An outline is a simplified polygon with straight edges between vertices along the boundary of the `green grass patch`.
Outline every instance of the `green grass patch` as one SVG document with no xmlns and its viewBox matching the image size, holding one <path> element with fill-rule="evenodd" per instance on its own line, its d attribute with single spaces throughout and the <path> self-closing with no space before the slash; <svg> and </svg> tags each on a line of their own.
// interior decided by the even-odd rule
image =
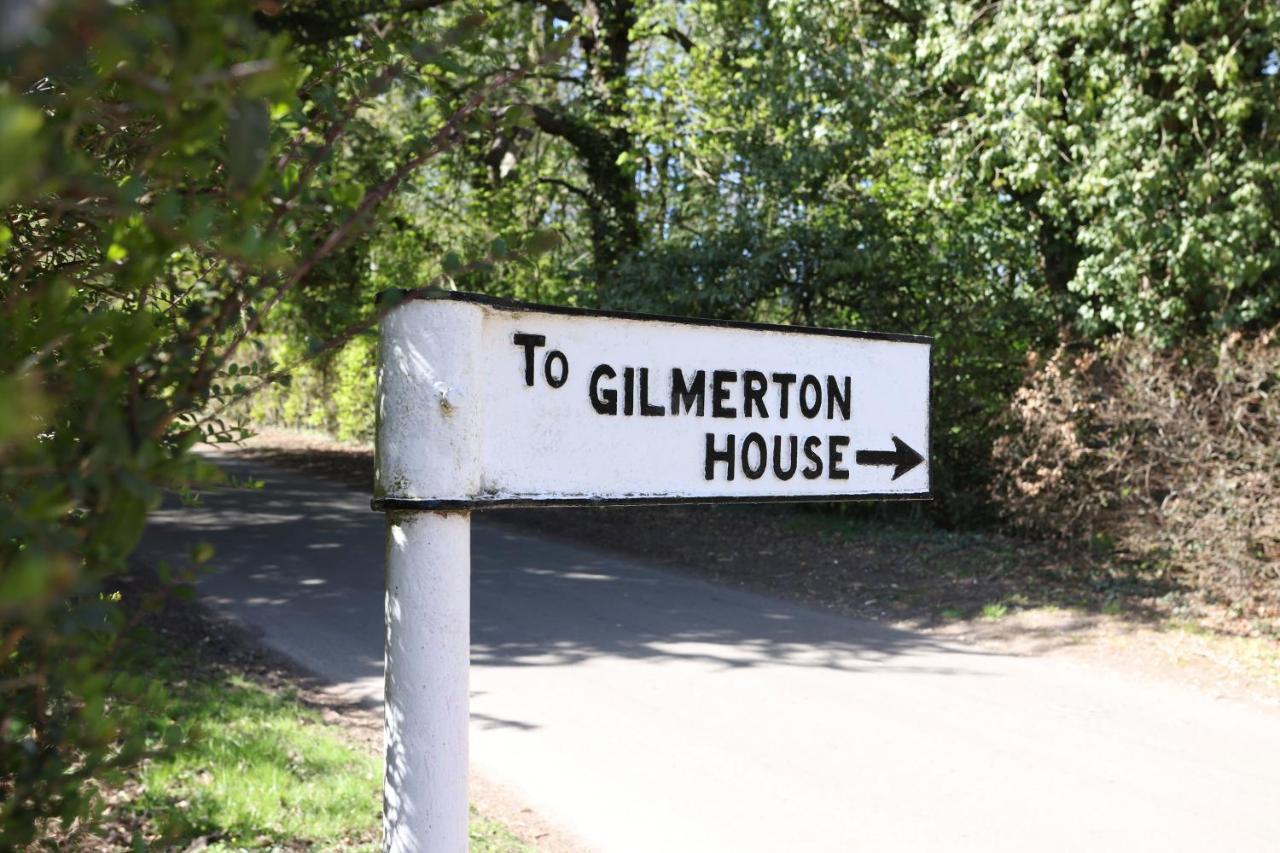
<svg viewBox="0 0 1280 853">
<path fill-rule="evenodd" d="M 981 614 L 982 618 L 987 620 L 994 621 L 1004 618 L 1009 613 L 1009 609 L 1006 604 L 999 602 L 987 603 L 982 607 Z"/>
<path fill-rule="evenodd" d="M 382 758 L 349 742 L 341 728 L 328 722 L 290 691 L 271 691 L 245 678 L 178 656 L 157 651 L 157 646 L 144 643 L 131 649 L 131 669 L 165 684 L 170 699 L 161 719 L 150 721 L 152 730 L 163 731 L 175 723 L 185 736 L 177 748 L 144 764 L 136 776 L 141 790 L 119 807 L 130 811 L 146 825 L 151 849 L 183 849 L 202 837 L 211 851 L 294 849 L 305 847 L 321 850 L 372 851 L 381 850 Z M 470 849 L 482 853 L 533 853 L 502 824 L 471 810 Z"/>
<path fill-rule="evenodd" d="M 268 848 L 284 842 L 311 844 L 329 849 L 376 849 L 380 824 L 381 770 L 377 759 L 351 746 L 323 723 L 318 714 L 288 695 L 271 693 L 236 676 L 224 680 L 194 681 L 176 687 L 174 714 L 188 736 L 186 744 L 170 756 L 147 763 L 140 776 L 145 789 L 131 807 L 142 811 L 161 834 L 164 845 L 204 836 L 226 848 Z"/>
</svg>

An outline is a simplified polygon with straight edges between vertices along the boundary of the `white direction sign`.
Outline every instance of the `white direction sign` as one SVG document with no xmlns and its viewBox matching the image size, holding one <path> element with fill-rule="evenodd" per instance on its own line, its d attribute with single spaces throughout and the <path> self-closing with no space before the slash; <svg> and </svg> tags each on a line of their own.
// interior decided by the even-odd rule
<svg viewBox="0 0 1280 853">
<path fill-rule="evenodd" d="M 928 498 L 930 490 L 930 338 L 919 336 L 696 320 L 534 306 L 458 292 L 406 292 L 383 319 L 379 367 L 376 508 L 387 509 L 461 509 L 493 505 Z"/>
</svg>

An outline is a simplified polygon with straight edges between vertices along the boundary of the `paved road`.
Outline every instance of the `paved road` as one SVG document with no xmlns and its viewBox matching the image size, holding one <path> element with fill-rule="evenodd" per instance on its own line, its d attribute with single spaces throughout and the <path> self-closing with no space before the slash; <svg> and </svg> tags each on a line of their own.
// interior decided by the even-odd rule
<svg viewBox="0 0 1280 853">
<path fill-rule="evenodd" d="M 717 586 L 642 564 L 501 527 L 494 516 L 478 516 L 473 527 L 473 764 L 553 824 L 606 851 L 779 851 L 1280 850 L 1280 714 L 1167 685 L 1135 681 L 1068 662 L 994 654 Z M 144 546 L 151 555 L 170 553 L 197 535 L 217 545 L 219 572 L 202 583 L 203 599 L 259 631 L 264 640 L 352 695 L 381 699 L 382 522 L 362 494 L 307 478 L 259 468 L 265 491 L 208 494 L 201 509 L 159 512 Z"/>
</svg>

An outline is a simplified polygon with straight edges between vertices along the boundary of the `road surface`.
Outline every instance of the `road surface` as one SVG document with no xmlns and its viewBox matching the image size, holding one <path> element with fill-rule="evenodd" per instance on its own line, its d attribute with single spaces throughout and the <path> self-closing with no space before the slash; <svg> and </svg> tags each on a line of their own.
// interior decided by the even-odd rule
<svg viewBox="0 0 1280 853">
<path fill-rule="evenodd" d="M 496 514 L 476 516 L 473 527 L 472 761 L 478 772 L 593 849 L 608 851 L 1129 851 L 1280 851 L 1280 715 L 1265 709 L 1066 661 L 996 654 L 715 585 L 627 559 L 502 527 Z M 231 460 L 235 473 L 264 477 L 265 490 L 208 493 L 198 509 L 167 509 L 155 515 L 143 552 L 153 560 L 203 538 L 216 546 L 218 571 L 201 583 L 201 598 L 351 697 L 381 701 L 383 518 L 368 509 L 368 496 L 327 482 Z"/>
</svg>

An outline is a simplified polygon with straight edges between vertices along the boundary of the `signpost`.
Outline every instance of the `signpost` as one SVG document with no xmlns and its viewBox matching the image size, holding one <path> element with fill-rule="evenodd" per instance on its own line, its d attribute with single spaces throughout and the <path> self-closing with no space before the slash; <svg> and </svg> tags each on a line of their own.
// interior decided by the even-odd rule
<svg viewBox="0 0 1280 853">
<path fill-rule="evenodd" d="M 463 851 L 467 846 L 467 785 L 470 511 L 491 506 L 928 499 L 930 490 L 929 428 L 930 338 L 918 336 L 646 316 L 529 305 L 458 292 L 409 291 L 383 316 L 378 373 L 375 508 L 387 512 L 385 845 L 388 850 Z"/>
</svg>

